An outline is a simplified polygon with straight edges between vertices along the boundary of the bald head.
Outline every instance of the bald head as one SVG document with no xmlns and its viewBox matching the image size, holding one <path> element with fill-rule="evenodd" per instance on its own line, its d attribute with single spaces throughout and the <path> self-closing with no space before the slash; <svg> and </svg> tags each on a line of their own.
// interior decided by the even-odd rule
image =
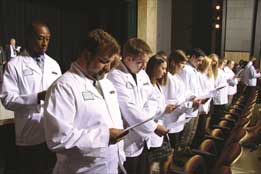
<svg viewBox="0 0 261 174">
<path fill-rule="evenodd" d="M 32 22 L 28 27 L 26 31 L 26 48 L 31 56 L 31 54 L 37 55 L 42 54 L 46 52 L 48 47 L 50 38 L 51 36 L 50 31 L 47 25 L 41 22 L 37 21 L 38 22 Z"/>
<path fill-rule="evenodd" d="M 16 42 L 17 41 L 13 38 L 11 38 L 10 41 L 10 45 L 11 45 L 15 46 Z"/>
</svg>

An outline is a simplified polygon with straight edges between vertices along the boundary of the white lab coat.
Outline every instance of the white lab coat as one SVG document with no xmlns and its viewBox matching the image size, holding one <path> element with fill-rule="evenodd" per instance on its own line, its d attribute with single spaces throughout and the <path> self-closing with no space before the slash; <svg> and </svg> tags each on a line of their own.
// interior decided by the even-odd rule
<svg viewBox="0 0 261 174">
<path fill-rule="evenodd" d="M 121 62 L 117 68 L 108 73 L 107 77 L 113 84 L 117 90 L 119 103 L 122 115 L 126 123 L 130 126 L 145 120 L 153 115 L 153 108 L 149 108 L 154 105 L 148 103 L 156 99 L 149 100 L 154 97 L 149 77 L 147 75 L 143 70 L 136 74 L 137 84 L 133 77 L 127 69 L 125 65 Z M 128 135 L 124 138 L 124 147 L 125 153 L 127 157 L 134 157 L 138 156 L 142 153 L 145 141 L 147 141 L 148 149 L 151 146 L 149 142 L 150 137 L 154 132 L 157 127 L 157 123 L 154 121 L 150 121 L 140 126 L 135 128 L 134 127 L 134 131 L 130 131 Z"/>
<path fill-rule="evenodd" d="M 179 75 L 181 79 L 184 83 L 187 90 L 191 91 L 191 93 L 195 96 L 199 96 L 200 94 L 200 88 L 198 71 L 188 63 L 187 63 L 183 69 L 179 74 Z"/>
<path fill-rule="evenodd" d="M 246 86 L 256 86 L 257 82 L 257 77 L 258 79 L 261 75 L 261 74 L 256 72 L 254 65 L 253 67 L 253 63 L 254 62 L 250 61 L 249 62 L 246 66 L 243 73 L 243 81 Z"/>
<path fill-rule="evenodd" d="M 192 94 L 188 89 L 187 91 L 183 82 L 178 75 L 173 75 L 169 73 L 167 75 L 167 81 L 166 85 L 162 86 L 162 90 L 167 104 L 172 104 L 177 105 L 182 104 L 173 112 L 165 116 L 163 122 L 165 126 L 169 129 L 169 133 L 174 133 L 181 132 L 184 128 L 185 123 L 189 121 L 190 120 L 185 118 L 193 112 L 192 103 L 193 102 L 184 102 L 192 96 Z"/>
<path fill-rule="evenodd" d="M 198 72 L 199 77 L 200 91 L 202 92 L 200 92 L 202 96 L 208 95 L 212 89 L 213 91 L 214 89 L 214 77 L 208 77 L 206 73 Z M 199 110 L 200 113 L 207 114 L 209 112 L 210 108 L 211 99 L 210 99 L 204 104 L 200 105 Z"/>
<path fill-rule="evenodd" d="M 218 74 L 216 79 L 215 80 L 215 88 L 221 87 L 225 86 L 225 87 L 219 90 L 213 98 L 213 101 L 214 105 L 224 105 L 228 103 L 228 83 L 227 79 L 228 81 L 226 74 L 223 69 L 218 68 Z"/>
<path fill-rule="evenodd" d="M 47 143 L 49 148 L 57 153 L 57 162 L 54 170 L 54 174 L 113 174 L 118 173 L 118 166 L 119 162 L 123 163 L 125 156 L 123 150 L 123 142 L 121 141 L 113 145 L 109 145 L 109 128 L 123 129 L 123 124 L 117 98 L 117 94 L 115 89 L 109 80 L 105 79 L 99 80 L 99 82 L 103 93 L 103 97 L 93 85 L 93 81 L 85 77 L 77 64 L 73 63 L 69 71 L 68 71 L 50 87 L 46 96 L 44 124 Z"/>
<path fill-rule="evenodd" d="M 188 91 L 190 91 L 193 95 L 197 97 L 201 95 L 200 90 L 199 77 L 198 73 L 199 73 L 196 68 L 194 68 L 191 64 L 187 63 L 183 69 L 179 74 L 179 75 L 181 79 L 185 85 L 185 89 Z M 192 117 L 197 117 L 198 115 L 198 109 L 197 109 L 192 113 L 189 115 Z"/>
<path fill-rule="evenodd" d="M 159 87 L 157 85 L 153 86 L 153 88 L 155 97 L 157 100 L 156 105 L 152 107 L 156 108 L 155 111 L 156 112 L 151 114 L 154 114 L 151 116 L 158 115 L 162 115 L 166 107 L 165 98 L 162 92 L 162 89 L 159 85 Z M 163 142 L 163 136 L 161 137 L 154 133 L 151 136 L 148 140 L 150 147 L 161 147 L 161 146 Z M 164 116 L 157 120 L 155 120 L 157 123 L 163 125 L 163 123 L 164 117 L 167 115 L 164 115 Z"/>
<path fill-rule="evenodd" d="M 1 95 L 3 105 L 8 109 L 14 111 L 15 119 L 16 144 L 24 146 L 29 145 L 34 145 L 39 144 L 45 142 L 44 132 L 42 123 L 43 113 L 43 102 L 40 104 L 38 104 L 37 93 L 47 89 L 61 74 L 60 68 L 56 61 L 51 58 L 45 54 L 44 66 L 44 70 L 43 72 L 32 57 L 17 56 L 15 59 L 11 59 L 8 63 L 6 67 L 3 78 L 3 83 Z"/>
<path fill-rule="evenodd" d="M 233 77 L 235 77 L 235 73 L 228 67 L 226 66 L 224 69 L 224 71 L 226 74 L 228 80 L 227 80 L 229 85 L 228 88 L 228 95 L 235 95 L 237 91 L 237 88 L 238 80 Z"/>
</svg>

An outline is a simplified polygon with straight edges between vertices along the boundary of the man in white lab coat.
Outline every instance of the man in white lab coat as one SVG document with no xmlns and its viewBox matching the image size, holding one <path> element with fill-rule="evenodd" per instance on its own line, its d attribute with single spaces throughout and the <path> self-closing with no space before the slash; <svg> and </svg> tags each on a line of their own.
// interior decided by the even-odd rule
<svg viewBox="0 0 261 174">
<path fill-rule="evenodd" d="M 73 62 L 70 69 L 50 87 L 46 96 L 44 125 L 47 143 L 49 148 L 57 153 L 57 162 L 54 170 L 54 174 L 118 174 L 118 166 L 122 166 L 125 157 L 123 149 L 123 141 L 116 143 L 118 141 L 117 137 L 123 134 L 123 124 L 119 107 L 116 90 L 108 79 L 104 78 L 105 74 L 110 70 L 110 65 L 113 60 L 115 55 L 119 53 L 120 49 L 118 44 L 114 38 L 106 32 L 99 29 L 90 32 L 82 46 L 80 55 L 75 62 Z"/>
<path fill-rule="evenodd" d="M 112 81 L 117 91 L 121 112 L 127 127 L 142 121 L 152 116 L 150 112 L 156 108 L 149 108 L 154 105 L 147 102 L 149 101 L 157 101 L 149 98 L 154 97 L 154 93 L 151 85 L 150 80 L 146 73 L 143 69 L 144 69 L 149 58 L 148 56 L 151 52 L 151 50 L 147 43 L 140 39 L 136 38 L 130 38 L 125 44 L 123 50 L 123 57 L 118 67 L 117 67 L 108 74 L 107 78 Z M 155 133 L 161 136 L 167 133 L 168 131 L 165 127 L 158 124 L 154 121 L 150 121 L 136 128 L 128 134 L 124 140 L 124 149 L 127 157 L 124 165 L 126 169 L 128 174 L 145 174 L 149 173 L 148 153 L 148 149 L 150 146 L 149 142 L 149 138 Z"/>
<path fill-rule="evenodd" d="M 195 97 L 202 95 L 201 91 L 200 90 L 201 88 L 199 78 L 199 73 L 197 69 L 199 64 L 201 64 L 202 61 L 206 55 L 205 54 L 202 50 L 198 48 L 190 49 L 187 53 L 190 57 L 188 62 L 183 69 L 179 74 L 180 78 L 184 82 L 186 90 L 191 92 Z M 181 136 L 181 142 L 180 146 L 189 148 L 191 146 L 197 130 L 198 124 L 202 119 L 199 120 L 198 113 L 198 109 L 192 113 L 190 114 L 191 120 L 186 124 Z"/>
<path fill-rule="evenodd" d="M 6 109 L 14 111 L 15 119 L 15 127 L 19 169 L 21 174 L 47 173 L 48 170 L 51 170 L 55 163 L 56 158 L 54 153 L 50 152 L 46 146 L 44 132 L 42 123 L 43 115 L 43 104 L 47 88 L 62 74 L 60 68 L 57 62 L 46 54 L 50 37 L 50 31 L 46 24 L 39 22 L 34 22 L 27 28 L 26 35 L 26 48 L 29 54 L 26 56 L 17 56 L 17 58 L 10 60 L 7 64 L 4 72 L 2 89 L 1 94 L 1 100 Z"/>
<path fill-rule="evenodd" d="M 253 93 L 256 89 L 257 82 L 257 78 L 260 78 L 261 76 L 260 72 L 257 72 L 254 66 L 254 64 L 256 60 L 255 56 L 254 58 L 253 56 L 246 66 L 243 72 L 243 81 L 246 86 L 245 93 L 249 95 L 249 94 L 253 94 Z"/>
<path fill-rule="evenodd" d="M 227 66 L 224 67 L 224 72 L 225 72 L 228 79 L 228 81 L 227 79 L 229 85 L 228 88 L 228 102 L 229 106 L 231 104 L 233 100 L 233 96 L 237 93 L 237 86 L 239 80 L 241 80 L 237 77 L 236 77 L 234 72 L 233 71 L 234 66 L 235 62 L 232 60 L 228 60 L 227 62 Z"/>
</svg>

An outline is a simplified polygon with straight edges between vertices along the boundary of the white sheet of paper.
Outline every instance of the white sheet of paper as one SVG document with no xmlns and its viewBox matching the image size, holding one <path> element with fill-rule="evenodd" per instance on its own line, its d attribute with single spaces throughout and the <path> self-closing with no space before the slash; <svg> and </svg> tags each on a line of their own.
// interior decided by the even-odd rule
<svg viewBox="0 0 261 174">
<path fill-rule="evenodd" d="M 211 98 L 215 97 L 216 93 L 220 90 L 226 87 L 227 86 L 221 86 L 219 87 L 218 87 L 210 91 L 209 92 L 208 94 L 197 97 L 195 98 L 198 99 L 202 99 L 203 100 L 204 99 Z"/>
<path fill-rule="evenodd" d="M 152 120 L 155 120 L 160 118 L 164 116 L 164 113 L 163 113 L 159 115 L 156 115 L 145 120 L 140 122 L 128 127 L 125 129 L 124 128 L 124 132 L 127 131 L 131 130 L 139 126 L 148 122 Z"/>
</svg>

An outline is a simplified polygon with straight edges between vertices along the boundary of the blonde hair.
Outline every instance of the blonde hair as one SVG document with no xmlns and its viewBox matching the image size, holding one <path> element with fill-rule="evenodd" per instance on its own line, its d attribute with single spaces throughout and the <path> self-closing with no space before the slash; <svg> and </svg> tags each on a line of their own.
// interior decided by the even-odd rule
<svg viewBox="0 0 261 174">
<path fill-rule="evenodd" d="M 212 55 L 211 53 L 208 57 L 213 61 L 211 62 L 215 61 L 216 63 L 217 64 L 212 64 L 212 70 L 214 78 L 215 80 L 217 78 L 218 74 L 219 60 L 219 58 L 217 54 L 212 53 Z"/>
<path fill-rule="evenodd" d="M 208 77 L 213 77 L 213 73 L 211 64 L 212 62 L 212 60 L 208 57 L 206 55 L 202 61 L 202 63 L 198 66 L 198 70 L 203 73 L 206 72 Z"/>
</svg>

